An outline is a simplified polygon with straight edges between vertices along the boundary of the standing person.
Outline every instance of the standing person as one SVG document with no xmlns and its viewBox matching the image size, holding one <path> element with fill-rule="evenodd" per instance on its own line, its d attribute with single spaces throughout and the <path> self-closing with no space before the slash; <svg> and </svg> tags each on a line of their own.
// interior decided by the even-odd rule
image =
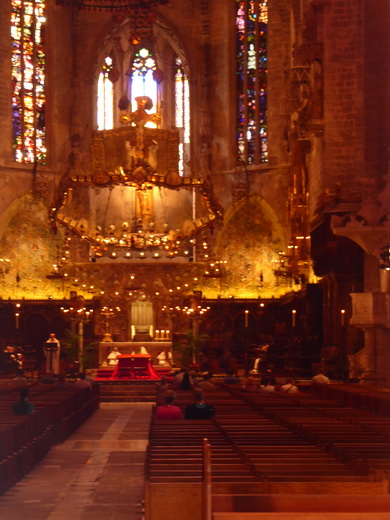
<svg viewBox="0 0 390 520">
<path fill-rule="evenodd" d="M 29 415 L 33 413 L 35 408 L 34 404 L 33 404 L 28 401 L 29 391 L 28 387 L 25 387 L 20 390 L 20 400 L 12 405 L 12 407 L 14 414 L 21 415 Z"/>
<path fill-rule="evenodd" d="M 204 391 L 200 388 L 195 388 L 194 393 L 194 403 L 187 406 L 185 410 L 185 419 L 197 420 L 201 420 L 213 418 L 215 415 L 215 410 L 213 406 L 205 403 L 204 398 Z"/>
<path fill-rule="evenodd" d="M 60 342 L 56 337 L 54 333 L 51 333 L 49 337 L 44 346 L 44 354 L 46 358 L 46 366 L 45 368 L 46 372 L 50 372 L 55 375 L 58 375 L 60 371 Z"/>
<path fill-rule="evenodd" d="M 156 416 L 156 420 L 178 420 L 182 418 L 182 416 L 180 408 L 173 404 L 176 397 L 175 392 L 171 390 L 167 390 L 164 394 L 164 404 L 157 407 Z"/>
</svg>

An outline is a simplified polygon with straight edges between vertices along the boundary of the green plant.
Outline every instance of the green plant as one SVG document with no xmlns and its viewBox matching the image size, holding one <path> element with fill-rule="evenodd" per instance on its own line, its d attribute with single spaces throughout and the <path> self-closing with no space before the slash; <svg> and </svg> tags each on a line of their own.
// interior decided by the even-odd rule
<svg viewBox="0 0 390 520">
<path fill-rule="evenodd" d="M 63 355 L 69 364 L 74 365 L 79 362 L 84 368 L 88 368 L 89 364 L 93 358 L 95 353 L 96 347 L 96 342 L 91 342 L 83 346 L 82 353 L 80 353 L 80 340 L 81 338 L 79 334 L 75 333 L 69 329 L 66 329 L 64 339 L 61 340 L 61 351 Z"/>
<path fill-rule="evenodd" d="M 178 353 L 178 356 L 180 360 L 182 367 L 187 368 L 193 363 L 198 362 L 200 350 L 202 345 L 209 337 L 207 334 L 202 334 L 195 336 L 192 330 L 189 330 L 186 335 L 177 342 L 173 344 L 173 350 Z"/>
</svg>

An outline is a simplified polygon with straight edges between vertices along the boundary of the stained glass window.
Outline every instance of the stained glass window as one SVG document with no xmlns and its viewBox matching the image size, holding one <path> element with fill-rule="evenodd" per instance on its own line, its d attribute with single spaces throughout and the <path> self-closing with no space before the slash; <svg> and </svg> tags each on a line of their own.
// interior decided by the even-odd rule
<svg viewBox="0 0 390 520">
<path fill-rule="evenodd" d="M 237 63 L 237 153 L 240 160 L 246 164 L 255 164 L 267 162 L 268 153 L 267 146 L 267 40 L 268 9 L 266 0 L 236 0 L 236 41 Z"/>
<path fill-rule="evenodd" d="M 189 88 L 188 80 L 183 68 L 181 59 L 177 57 L 175 64 L 175 124 L 176 128 L 181 129 L 179 148 L 179 172 L 182 176 L 187 174 L 189 169 L 188 164 L 189 164 L 190 128 Z"/>
<path fill-rule="evenodd" d="M 18 162 L 31 163 L 37 162 L 45 164 L 46 158 L 45 94 L 45 57 L 44 40 L 45 16 L 45 0 L 12 0 L 11 17 L 12 61 L 12 104 L 13 138 L 13 152 L 14 160 Z"/>
<path fill-rule="evenodd" d="M 97 109 L 97 118 L 98 130 L 105 130 L 113 128 L 113 101 L 114 97 L 113 84 L 110 78 L 110 74 L 113 70 L 113 61 L 111 57 L 106 57 L 100 74 L 99 75 L 98 86 Z"/>
<path fill-rule="evenodd" d="M 144 47 L 142 47 L 135 53 L 131 69 L 131 102 L 132 112 L 137 111 L 137 103 L 135 98 L 139 96 L 148 96 L 153 101 L 153 107 L 147 112 L 151 115 L 157 111 L 158 93 L 157 83 L 154 78 L 154 74 L 157 69 L 155 60 L 150 50 Z M 144 126 L 157 126 L 153 123 L 149 122 Z"/>
</svg>

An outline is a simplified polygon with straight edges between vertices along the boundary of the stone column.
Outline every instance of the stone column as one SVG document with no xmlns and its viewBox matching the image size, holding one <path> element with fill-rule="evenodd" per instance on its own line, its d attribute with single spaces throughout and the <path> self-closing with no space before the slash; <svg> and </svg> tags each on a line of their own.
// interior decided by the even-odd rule
<svg viewBox="0 0 390 520">
<path fill-rule="evenodd" d="M 364 380 L 371 379 L 375 377 L 376 371 L 376 327 L 368 327 L 363 329 L 365 337 L 365 344 L 364 351 L 365 355 L 362 359 L 365 364 L 364 369 L 363 376 Z"/>
</svg>

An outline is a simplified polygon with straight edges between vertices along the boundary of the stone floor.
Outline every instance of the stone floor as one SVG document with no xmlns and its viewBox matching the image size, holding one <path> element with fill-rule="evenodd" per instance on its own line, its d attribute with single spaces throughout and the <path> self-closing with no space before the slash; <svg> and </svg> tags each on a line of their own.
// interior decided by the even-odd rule
<svg viewBox="0 0 390 520">
<path fill-rule="evenodd" d="M 16 485 L 0 497 L 0 520 L 142 520 L 143 481 L 144 461 L 152 403 L 101 403 L 100 408 L 81 428 L 62 444 L 54 446 L 40 464 Z"/>
</svg>

